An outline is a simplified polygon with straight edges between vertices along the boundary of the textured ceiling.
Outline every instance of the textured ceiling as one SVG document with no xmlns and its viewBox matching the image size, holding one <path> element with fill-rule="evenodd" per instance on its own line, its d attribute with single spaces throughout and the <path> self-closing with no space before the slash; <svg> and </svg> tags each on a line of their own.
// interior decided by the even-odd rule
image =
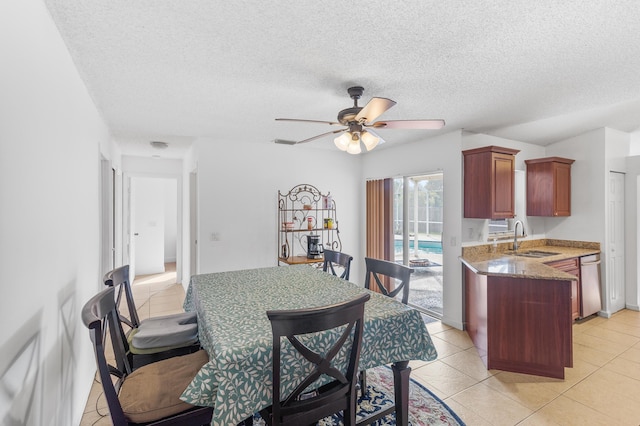
<svg viewBox="0 0 640 426">
<path fill-rule="evenodd" d="M 441 130 L 380 130 L 387 147 L 420 140 L 459 128 L 544 145 L 603 125 L 629 132 L 640 127 L 640 7 L 636 0 L 452 1 L 279 1 L 45 0 L 83 80 L 125 154 L 151 155 L 147 141 L 160 140 L 171 144 L 162 156 L 180 155 L 180 149 L 198 137 L 209 137 L 217 143 L 269 142 L 275 138 L 301 140 L 333 129 L 326 125 L 274 122 L 275 117 L 335 120 L 338 111 L 353 105 L 345 90 L 351 85 L 362 85 L 365 89 L 361 106 L 374 96 L 391 98 L 398 103 L 379 118 L 384 119 L 444 118 L 448 124 Z M 308 143 L 331 148 L 331 136 Z"/>
</svg>

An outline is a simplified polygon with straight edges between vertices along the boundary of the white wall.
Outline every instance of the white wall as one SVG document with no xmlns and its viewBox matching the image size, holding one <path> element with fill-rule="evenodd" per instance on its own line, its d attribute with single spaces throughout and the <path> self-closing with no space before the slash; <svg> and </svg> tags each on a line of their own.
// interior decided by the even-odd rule
<svg viewBox="0 0 640 426">
<path fill-rule="evenodd" d="M 358 184 L 358 193 L 361 222 L 359 227 L 361 252 L 365 254 L 365 208 L 366 198 L 365 183 L 367 179 L 393 177 L 426 173 L 443 170 L 444 200 L 444 215 L 445 219 L 443 237 L 443 293 L 444 301 L 442 322 L 461 329 L 464 309 L 461 267 L 458 258 L 461 252 L 462 183 L 461 132 L 456 131 L 422 142 L 403 145 L 391 149 L 375 150 L 363 156 L 363 168 L 361 178 Z M 354 265 L 359 274 L 364 277 L 364 262 Z"/>
<path fill-rule="evenodd" d="M 0 68 L 0 235 L 0 280 L 3 290 L 0 305 L 0 423 L 34 425 L 79 424 L 93 378 L 95 367 L 88 333 L 80 319 L 81 306 L 102 286 L 99 268 L 100 252 L 99 196 L 100 146 L 108 153 L 109 137 L 107 128 L 94 106 L 42 1 L 36 0 L 3 0 L 0 4 L 0 49 L 2 60 Z M 22 348 L 26 357 L 33 353 L 33 364 L 19 362 Z"/>
<path fill-rule="evenodd" d="M 605 191 L 605 130 L 601 128 L 547 146 L 547 156 L 558 156 L 574 159 L 571 169 L 571 216 L 560 218 L 545 218 L 547 238 L 600 242 L 603 248 L 605 240 L 605 219 L 604 215 Z"/>
<path fill-rule="evenodd" d="M 272 266 L 277 264 L 277 198 L 278 190 L 286 192 L 297 184 L 310 184 L 316 186 L 322 193 L 330 192 L 336 204 L 342 244 L 342 250 L 354 256 L 354 263 L 358 263 L 363 256 L 360 252 L 360 237 L 361 207 L 359 203 L 361 187 L 358 178 L 362 156 L 355 156 L 333 149 L 301 145 L 297 146 L 279 145 L 267 142 L 257 143 L 200 139 L 195 142 L 193 158 L 197 158 L 199 218 L 198 234 L 199 246 L 199 272 L 203 273 Z M 362 282 L 357 274 L 352 274 L 351 281 Z M 211 236 L 215 232 L 219 237 L 219 241 L 212 241 Z M 194 167 L 191 159 L 187 168 Z M 332 145 L 330 138 L 326 143 Z"/>
<path fill-rule="evenodd" d="M 640 130 L 637 130 L 629 134 L 629 145 L 630 143 L 629 150 L 629 155 L 631 156 L 635 156 L 640 155 Z"/>
</svg>

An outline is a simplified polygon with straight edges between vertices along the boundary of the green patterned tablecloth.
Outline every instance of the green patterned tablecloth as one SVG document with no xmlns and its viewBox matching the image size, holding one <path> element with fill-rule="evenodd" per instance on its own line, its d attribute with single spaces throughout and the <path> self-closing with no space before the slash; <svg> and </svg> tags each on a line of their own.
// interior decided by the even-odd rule
<svg viewBox="0 0 640 426">
<path fill-rule="evenodd" d="M 213 424 L 234 425 L 271 403 L 272 356 L 271 351 L 272 340 L 270 323 L 266 315 L 266 310 L 307 308 L 341 302 L 368 290 L 307 265 L 284 266 L 198 275 L 191 277 L 184 304 L 185 311 L 197 311 L 201 344 L 210 356 L 210 361 L 202 368 L 181 396 L 184 401 L 197 405 L 214 406 Z M 399 361 L 436 359 L 437 353 L 419 312 L 378 293 L 373 293 L 366 305 L 360 367 L 365 369 Z"/>
</svg>

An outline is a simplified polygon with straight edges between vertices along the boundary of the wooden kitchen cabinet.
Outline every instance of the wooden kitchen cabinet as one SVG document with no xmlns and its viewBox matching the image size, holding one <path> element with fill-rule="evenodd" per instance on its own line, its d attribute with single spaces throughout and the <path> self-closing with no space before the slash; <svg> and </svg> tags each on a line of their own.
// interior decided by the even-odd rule
<svg viewBox="0 0 640 426">
<path fill-rule="evenodd" d="M 558 157 L 549 157 L 545 158 L 525 160 L 527 167 L 527 216 L 544 216 L 559 217 L 571 215 L 571 166 L 574 160 Z"/>
<path fill-rule="evenodd" d="M 519 150 L 495 146 L 487 146 L 463 151 L 464 161 L 464 218 L 504 219 L 514 217 L 515 157 Z"/>
<path fill-rule="evenodd" d="M 580 280 L 580 265 L 579 258 L 571 258 L 547 263 L 545 264 L 568 273 L 575 276 L 576 280 L 572 282 L 571 291 L 571 301 L 572 321 L 574 321 L 581 316 L 580 307 L 580 303 L 581 297 L 580 293 L 581 289 Z"/>
<path fill-rule="evenodd" d="M 570 319 L 569 301 L 571 290 L 571 281 L 523 278 L 478 274 L 464 266 L 465 292 L 465 329 L 473 342 L 482 361 L 487 368 L 564 379 L 564 367 L 573 367 L 572 323 Z"/>
</svg>

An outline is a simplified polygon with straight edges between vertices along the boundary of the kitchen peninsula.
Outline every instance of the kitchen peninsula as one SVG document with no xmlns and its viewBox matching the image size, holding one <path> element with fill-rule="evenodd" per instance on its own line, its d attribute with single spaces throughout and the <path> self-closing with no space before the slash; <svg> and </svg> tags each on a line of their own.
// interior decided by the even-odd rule
<svg viewBox="0 0 640 426">
<path fill-rule="evenodd" d="M 599 243 L 544 239 L 522 242 L 517 252 L 511 251 L 512 243 L 502 243 L 495 247 L 484 245 L 464 248 L 460 259 L 464 266 L 465 292 L 465 328 L 487 368 L 558 378 L 564 378 L 564 368 L 573 366 L 572 343 L 572 312 L 579 296 L 579 277 L 550 266 L 559 262 L 600 253 Z"/>
</svg>

